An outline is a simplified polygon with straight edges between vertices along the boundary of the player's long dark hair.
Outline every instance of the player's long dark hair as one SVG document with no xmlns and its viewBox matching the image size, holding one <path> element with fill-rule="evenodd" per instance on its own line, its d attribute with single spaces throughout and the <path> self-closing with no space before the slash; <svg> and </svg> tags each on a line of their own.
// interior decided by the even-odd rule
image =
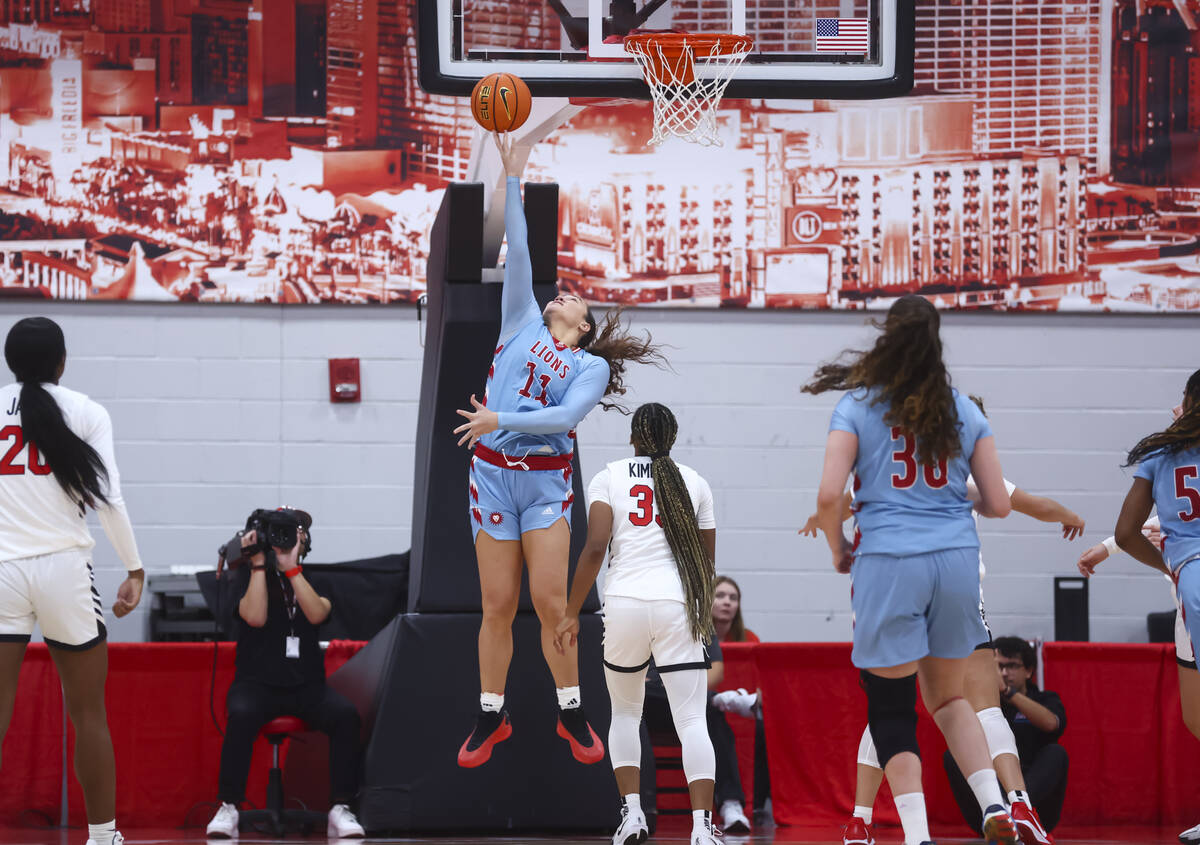
<svg viewBox="0 0 1200 845">
<path fill-rule="evenodd" d="M 833 362 L 819 365 L 812 381 L 803 388 L 805 393 L 817 394 L 832 390 L 875 389 L 873 404 L 886 403 L 885 423 L 912 432 L 916 439 L 918 460 L 926 466 L 960 454 L 959 423 L 949 375 L 942 358 L 942 345 L 939 334 L 940 316 L 935 308 L 925 297 L 907 294 L 893 304 L 883 322 L 873 321 L 872 325 L 882 330 L 872 349 L 865 351 L 846 351 L 851 358 L 847 363 Z"/>
<path fill-rule="evenodd" d="M 664 531 L 673 555 L 684 591 L 687 616 L 691 633 L 695 639 L 708 643 L 711 637 L 715 567 L 703 542 L 694 507 L 679 469 L 669 454 L 677 436 L 678 424 L 670 409 L 658 403 L 649 403 L 641 406 L 634 412 L 631 427 L 632 442 L 639 452 L 650 457 L 655 496 Z"/>
<path fill-rule="evenodd" d="M 611 374 L 603 397 L 619 397 L 626 393 L 623 378 L 627 362 L 642 363 L 651 363 L 661 367 L 666 365 L 666 360 L 652 340 L 648 332 L 639 337 L 626 330 L 621 321 L 622 308 L 611 309 L 605 317 L 602 325 L 598 325 L 590 306 L 585 318 L 591 328 L 579 340 L 579 347 L 606 360 Z M 599 405 L 606 410 L 618 410 L 625 414 L 629 412 L 619 401 L 601 401 Z"/>
<path fill-rule="evenodd" d="M 1141 462 L 1154 453 L 1173 454 L 1200 446 L 1200 369 L 1189 377 L 1184 390 L 1183 413 L 1168 427 L 1162 431 L 1143 438 L 1128 453 L 1125 466 L 1133 465 Z"/>
<path fill-rule="evenodd" d="M 81 505 L 94 507 L 106 501 L 107 471 L 99 454 L 68 427 L 58 403 L 42 384 L 57 381 L 59 367 L 65 360 L 65 340 L 59 325 L 46 317 L 32 317 L 19 320 L 9 331 L 5 344 L 5 359 L 16 379 L 22 385 L 19 398 L 22 433 L 31 451 L 35 448 L 65 492 Z M 34 456 L 30 454 L 29 465 L 35 465 Z"/>
</svg>

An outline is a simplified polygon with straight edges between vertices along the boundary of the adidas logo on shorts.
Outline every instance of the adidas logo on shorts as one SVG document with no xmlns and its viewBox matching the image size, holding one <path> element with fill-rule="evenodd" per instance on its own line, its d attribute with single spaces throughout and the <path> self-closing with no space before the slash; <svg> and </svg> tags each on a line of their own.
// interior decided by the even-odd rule
<svg viewBox="0 0 1200 845">
<path fill-rule="evenodd" d="M 554 511 L 552 507 L 547 506 L 541 515 L 553 515 Z"/>
</svg>

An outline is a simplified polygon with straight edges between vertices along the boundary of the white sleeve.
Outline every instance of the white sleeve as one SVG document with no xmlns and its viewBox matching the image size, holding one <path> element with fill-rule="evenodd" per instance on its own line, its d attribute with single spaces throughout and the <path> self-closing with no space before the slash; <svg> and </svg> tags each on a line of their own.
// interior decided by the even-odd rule
<svg viewBox="0 0 1200 845">
<path fill-rule="evenodd" d="M 696 512 L 699 529 L 716 529 L 713 498 L 711 488 L 707 481 L 697 473 L 697 495 Z"/>
<path fill-rule="evenodd" d="M 97 512 L 101 525 L 127 570 L 131 571 L 143 569 L 133 532 L 120 489 L 120 480 L 115 458 L 111 420 L 107 411 L 97 403 L 88 402 L 89 430 L 84 438 L 99 455 L 103 462 L 107 475 L 106 495 L 108 502 L 99 506 Z"/>
<path fill-rule="evenodd" d="M 1011 498 L 1012 494 L 1018 487 L 1006 478 L 1003 479 L 1007 495 Z"/>
<path fill-rule="evenodd" d="M 609 486 L 610 488 L 610 468 L 606 467 L 595 475 L 589 484 L 587 491 L 587 499 L 589 507 L 594 503 L 601 502 L 611 506 Z"/>
<path fill-rule="evenodd" d="M 981 499 L 980 493 L 972 475 L 968 475 L 967 482 L 967 499 L 973 503 L 978 503 Z M 1012 494 L 1017 488 L 1017 486 L 1005 478 L 1003 479 L 1007 495 L 1011 498 Z"/>
</svg>

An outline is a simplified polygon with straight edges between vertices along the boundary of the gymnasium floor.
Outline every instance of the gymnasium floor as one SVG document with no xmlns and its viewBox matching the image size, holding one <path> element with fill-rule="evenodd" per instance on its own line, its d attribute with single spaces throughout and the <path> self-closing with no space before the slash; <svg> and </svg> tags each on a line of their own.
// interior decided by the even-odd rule
<svg viewBox="0 0 1200 845">
<path fill-rule="evenodd" d="M 1139 826 L 1089 830 L 1078 829 L 1055 839 L 1059 845 L 1168 845 L 1177 842 L 1178 827 L 1166 828 Z M 488 837 L 447 835 L 436 837 L 371 838 L 367 843 L 407 843 L 413 845 L 497 845 L 504 843 L 544 843 L 548 845 L 601 845 L 610 841 L 608 836 L 500 836 Z M 819 827 L 792 826 L 770 829 L 751 836 L 726 836 L 726 845 L 841 845 L 840 832 L 823 825 Z M 84 845 L 87 831 L 37 828 L 0 829 L 0 845 Z M 206 842 L 200 828 L 125 830 L 126 845 L 199 845 Z M 667 823 L 649 843 L 687 843 L 689 825 L 681 821 Z M 322 843 L 326 841 L 322 835 L 303 840 L 294 835 L 283 841 L 244 833 L 239 841 L 258 843 L 278 842 L 293 845 L 298 842 Z M 877 832 L 878 845 L 900 845 L 902 838 L 899 828 L 886 828 Z M 941 838 L 938 845 L 957 845 L 980 841 L 960 838 Z M 350 845 L 357 840 L 345 840 L 341 845 Z"/>
</svg>

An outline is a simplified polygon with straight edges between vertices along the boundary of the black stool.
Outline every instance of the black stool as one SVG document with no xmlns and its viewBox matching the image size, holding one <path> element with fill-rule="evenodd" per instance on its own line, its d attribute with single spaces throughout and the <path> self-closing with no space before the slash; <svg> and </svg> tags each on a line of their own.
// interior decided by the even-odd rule
<svg viewBox="0 0 1200 845">
<path fill-rule="evenodd" d="M 288 830 L 298 830 L 306 837 L 327 820 L 327 813 L 297 809 L 285 809 L 280 760 L 280 746 L 290 735 L 306 732 L 308 728 L 302 719 L 290 716 L 283 716 L 272 720 L 262 727 L 260 733 L 272 745 L 272 767 L 269 773 L 266 797 L 266 808 L 259 810 L 249 810 L 239 813 L 239 830 L 266 824 L 274 836 L 284 836 Z"/>
</svg>

